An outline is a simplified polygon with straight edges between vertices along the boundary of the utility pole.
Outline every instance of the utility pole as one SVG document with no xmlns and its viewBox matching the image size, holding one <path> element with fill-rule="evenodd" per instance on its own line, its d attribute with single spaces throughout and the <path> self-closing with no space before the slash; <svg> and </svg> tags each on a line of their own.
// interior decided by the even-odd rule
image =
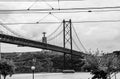
<svg viewBox="0 0 120 79">
<path fill-rule="evenodd" d="M 71 19 L 68 21 L 63 20 L 63 47 L 65 48 L 69 47 L 67 48 L 71 49 L 71 53 L 70 51 L 71 55 L 71 69 L 73 69 L 73 58 L 72 53 L 73 55 L 72 49 L 73 51 L 72 40 L 72 32 Z M 64 52 L 64 71 L 66 68 L 66 54 Z M 67 45 L 68 45 L 68 46 L 67 47 Z"/>
</svg>

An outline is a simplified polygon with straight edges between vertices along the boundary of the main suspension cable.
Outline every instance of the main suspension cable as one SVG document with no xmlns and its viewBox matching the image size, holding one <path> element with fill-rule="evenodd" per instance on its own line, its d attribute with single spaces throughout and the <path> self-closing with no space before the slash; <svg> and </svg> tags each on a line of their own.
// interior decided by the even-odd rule
<svg viewBox="0 0 120 79">
<path fill-rule="evenodd" d="M 73 42 L 79 51 L 81 51 L 81 50 L 73 38 L 72 37 Z"/>
<path fill-rule="evenodd" d="M 84 46 L 79 38 L 77 33 L 73 25 L 72 23 L 73 29 L 78 40 L 81 45 L 86 53 L 88 53 L 88 52 Z"/>
<path fill-rule="evenodd" d="M 60 35 L 63 31 L 62 29 L 58 34 L 51 38 L 46 41 L 50 41 L 54 39 Z"/>
<path fill-rule="evenodd" d="M 58 31 L 62 24 L 62 21 L 59 26 L 49 35 L 46 37 L 49 38 L 50 37 Z"/>
</svg>

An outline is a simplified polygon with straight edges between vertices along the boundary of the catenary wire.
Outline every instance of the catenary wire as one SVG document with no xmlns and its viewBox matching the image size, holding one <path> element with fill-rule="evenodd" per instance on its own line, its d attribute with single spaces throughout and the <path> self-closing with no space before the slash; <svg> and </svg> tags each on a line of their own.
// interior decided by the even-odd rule
<svg viewBox="0 0 120 79">
<path fill-rule="evenodd" d="M 86 12 L 90 13 L 95 12 L 119 12 L 120 10 L 118 9 L 114 10 L 85 10 L 71 11 L 50 11 L 55 14 L 58 13 L 56 14 L 67 13 L 77 13 Z M 14 11 L 16 12 L 12 11 L 14 12 L 4 11 L 0 11 L 0 14 L 12 14 L 10 15 L 15 14 L 42 14 L 49 13 L 49 11 L 18 11 L 20 12 Z"/>
<path fill-rule="evenodd" d="M 40 0 L 35 0 L 35 2 L 30 5 L 27 9 L 28 10 L 29 10 Z"/>
<path fill-rule="evenodd" d="M 39 23 L 46 18 L 49 14 L 49 13 L 43 17 L 38 21 L 35 23 Z"/>
<path fill-rule="evenodd" d="M 58 0 L 58 8 L 60 11 L 60 0 Z"/>
<path fill-rule="evenodd" d="M 34 2 L 34 0 L 5 0 L 6 3 L 7 2 L 25 2 L 23 1 L 27 2 L 25 1 L 30 2 Z M 60 0 L 66 2 L 72 2 L 70 1 L 75 2 L 78 1 L 76 2 L 81 1 L 85 1 L 83 0 Z M 56 2 L 56 0 L 46 0 L 46 2 Z M 39 2 L 44 2 L 41 0 L 39 0 Z M 0 0 L 3 1 L 4 1 L 4 0 Z"/>
<path fill-rule="evenodd" d="M 97 20 L 95 21 L 73 21 L 72 23 L 76 24 L 85 23 L 99 23 L 104 22 L 102 23 L 109 22 L 120 22 L 120 20 Z M 38 22 L 40 23 L 32 22 L 27 22 L 23 23 L 25 22 L 21 23 L 23 22 L 17 23 L 3 23 L 6 25 L 12 25 L 25 24 L 57 24 L 62 22 L 51 22 L 45 21 L 47 22 Z"/>
<path fill-rule="evenodd" d="M 47 0 L 41 0 L 44 1 L 53 11 L 54 8 L 47 2 L 45 1 Z"/>
<path fill-rule="evenodd" d="M 71 11 L 76 10 L 94 10 L 92 9 L 96 10 L 94 9 L 98 10 L 99 8 L 99 10 L 112 9 L 120 9 L 120 6 L 114 6 L 110 7 L 90 7 L 76 8 L 67 8 L 55 9 L 57 8 L 51 9 L 30 9 L 29 11 L 59 11 L 66 10 L 64 11 L 69 10 L 73 10 Z M 12 10 L 8 9 L 4 9 L 6 10 L 0 10 L 1 11 L 27 11 L 29 10 L 23 9 L 10 9 Z"/>
<path fill-rule="evenodd" d="M 50 14 L 58 20 L 59 21 L 63 21 L 61 19 L 56 16 L 52 13 Z"/>
</svg>

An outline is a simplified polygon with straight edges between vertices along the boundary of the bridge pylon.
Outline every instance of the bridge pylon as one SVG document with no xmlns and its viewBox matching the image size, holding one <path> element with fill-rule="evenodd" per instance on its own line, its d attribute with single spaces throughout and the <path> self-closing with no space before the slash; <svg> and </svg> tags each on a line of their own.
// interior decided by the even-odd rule
<svg viewBox="0 0 120 79">
<path fill-rule="evenodd" d="M 71 22 L 72 24 L 71 19 L 68 21 L 63 20 L 63 46 L 64 48 L 68 48 L 72 51 L 70 51 L 71 55 L 71 69 L 73 69 L 73 58 L 72 60 L 73 56 L 72 53 L 73 55 L 72 49 L 73 51 L 72 38 L 72 29 Z M 64 70 L 66 70 L 66 55 L 68 54 L 64 53 Z"/>
</svg>

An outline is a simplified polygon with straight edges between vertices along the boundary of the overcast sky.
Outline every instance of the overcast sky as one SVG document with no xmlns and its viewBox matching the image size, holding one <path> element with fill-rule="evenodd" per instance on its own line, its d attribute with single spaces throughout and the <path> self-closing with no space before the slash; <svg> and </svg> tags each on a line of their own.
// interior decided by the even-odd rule
<svg viewBox="0 0 120 79">
<path fill-rule="evenodd" d="M 120 48 L 120 22 L 98 22 L 96 23 L 81 23 L 77 24 L 73 23 L 74 26 L 77 32 L 79 37 L 86 48 L 86 49 L 90 49 L 94 50 L 98 48 L 99 49 L 107 52 L 111 52 L 115 50 L 119 50 Z M 48 22 L 46 21 L 53 22 L 59 22 L 63 20 L 63 19 L 67 20 L 71 19 L 73 22 L 76 21 L 90 21 L 109 20 L 120 20 L 120 13 L 119 11 L 101 12 L 96 12 L 92 11 L 94 12 L 88 12 L 70 13 L 53 13 L 53 15 L 49 15 L 47 14 L 49 13 L 31 14 L 13 14 L 13 12 L 9 12 L 9 14 L 0 14 L 0 21 L 4 23 L 8 22 L 36 22 L 38 21 L 45 16 L 48 15 L 48 16 L 41 21 L 42 22 Z M 63 8 L 73 8 L 96 7 L 110 7 L 119 6 L 120 4 L 120 0 L 83 0 L 74 2 L 70 1 L 68 2 L 64 1 L 60 1 L 59 6 L 57 1 L 53 2 L 37 2 L 30 8 L 33 9 L 51 9 L 51 5 L 54 9 Z M 54 31 L 60 24 L 44 24 L 26 25 L 22 24 L 20 25 L 9 25 L 7 26 L 17 33 L 27 38 L 30 38 L 36 40 L 40 40 L 42 36 L 42 32 L 47 32 L 47 36 L 48 35 Z M 34 2 L 12 2 L 6 1 L 8 2 L 2 2 L 1 0 L 0 5 L 0 9 L 26 9 L 30 7 Z M 36 49 L 28 48 L 24 47 L 24 48 L 17 47 L 16 45 L 2 44 L 2 52 L 10 52 L 17 51 L 15 52 L 26 51 L 37 51 L 41 49 Z M 1 29 L 5 32 L 11 34 L 3 28 L 1 26 Z M 58 17 L 60 19 L 55 18 L 54 16 Z"/>
</svg>

